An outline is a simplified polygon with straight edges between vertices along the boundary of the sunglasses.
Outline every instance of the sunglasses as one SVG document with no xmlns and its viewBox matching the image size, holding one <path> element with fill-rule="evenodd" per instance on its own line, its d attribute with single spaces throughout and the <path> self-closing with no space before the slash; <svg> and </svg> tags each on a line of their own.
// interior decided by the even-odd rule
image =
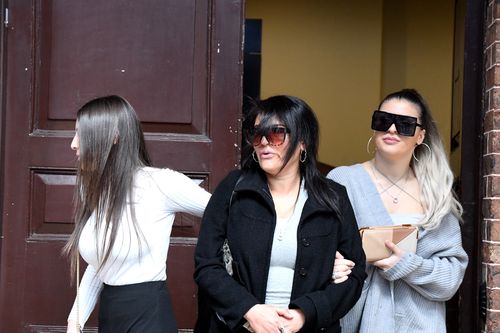
<svg viewBox="0 0 500 333">
<path fill-rule="evenodd" d="M 256 126 L 248 130 L 246 135 L 247 141 L 250 145 L 256 146 L 260 145 L 263 137 L 265 137 L 269 145 L 274 146 L 278 146 L 283 144 L 286 138 L 286 134 L 291 132 L 287 127 L 279 125 L 274 126 L 262 128 Z"/>
<path fill-rule="evenodd" d="M 417 118 L 410 116 L 399 115 L 378 110 L 375 110 L 372 117 L 371 129 L 378 131 L 386 131 L 394 124 L 399 135 L 405 136 L 414 136 L 417 126 L 423 129 L 423 126 L 417 122 Z"/>
</svg>

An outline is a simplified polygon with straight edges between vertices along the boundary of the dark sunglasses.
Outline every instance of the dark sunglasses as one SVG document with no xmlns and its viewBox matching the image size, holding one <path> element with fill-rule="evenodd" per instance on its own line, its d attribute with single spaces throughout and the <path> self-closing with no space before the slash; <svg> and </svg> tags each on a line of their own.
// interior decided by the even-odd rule
<svg viewBox="0 0 500 333">
<path fill-rule="evenodd" d="M 414 136 L 417 126 L 423 128 L 423 126 L 417 122 L 417 118 L 410 116 L 399 115 L 378 110 L 375 110 L 372 117 L 371 129 L 378 131 L 386 131 L 394 124 L 399 135 L 405 136 Z"/>
<path fill-rule="evenodd" d="M 279 125 L 274 126 L 262 128 L 256 126 L 248 130 L 246 137 L 248 143 L 254 146 L 257 146 L 261 144 L 262 137 L 265 137 L 269 145 L 274 146 L 278 146 L 283 144 L 286 138 L 286 134 L 291 132 L 287 127 Z"/>
</svg>

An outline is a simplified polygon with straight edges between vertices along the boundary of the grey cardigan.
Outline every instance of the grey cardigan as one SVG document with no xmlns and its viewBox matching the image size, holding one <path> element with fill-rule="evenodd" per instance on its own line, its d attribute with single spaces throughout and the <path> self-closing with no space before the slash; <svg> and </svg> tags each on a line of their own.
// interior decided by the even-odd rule
<svg viewBox="0 0 500 333">
<path fill-rule="evenodd" d="M 436 229 L 432 230 L 419 229 L 419 237 L 416 254 L 407 253 L 395 266 L 385 271 L 371 265 L 367 265 L 367 277 L 360 299 L 350 312 L 341 320 L 342 332 L 359 332 L 363 333 L 382 332 L 415 332 L 436 333 L 446 332 L 445 313 L 445 302 L 453 296 L 461 283 L 469 259 L 462 247 L 459 222 L 452 214 L 448 214 Z M 385 208 L 375 185 L 361 163 L 352 166 L 336 168 L 329 172 L 328 177 L 345 186 L 352 204 L 359 227 L 393 224 L 388 212 Z"/>
</svg>

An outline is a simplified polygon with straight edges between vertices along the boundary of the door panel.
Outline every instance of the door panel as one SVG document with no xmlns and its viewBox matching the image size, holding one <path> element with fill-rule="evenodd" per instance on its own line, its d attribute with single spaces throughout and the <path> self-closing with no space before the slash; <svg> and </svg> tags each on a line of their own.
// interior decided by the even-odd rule
<svg viewBox="0 0 500 333">
<path fill-rule="evenodd" d="M 17 0 L 9 3 L 9 22 L 5 29 L 6 42 L 3 46 L 6 71 L 3 80 L 4 92 L 3 188 L 2 240 L 0 271 L 0 332 L 65 332 L 66 319 L 75 294 L 69 280 L 68 261 L 59 254 L 73 228 L 72 203 L 76 160 L 69 146 L 74 130 L 74 121 L 77 109 L 90 98 L 110 94 L 121 94 L 133 104 L 142 122 L 149 151 L 156 166 L 173 168 L 201 181 L 203 187 L 211 191 L 227 172 L 238 165 L 240 136 L 242 6 L 241 1 L 207 0 L 88 1 L 80 0 Z M 201 220 L 188 215 L 179 215 L 174 223 L 167 272 L 179 329 L 192 329 L 196 316 L 196 288 L 192 279 L 194 247 Z M 89 329 L 96 325 L 95 313 L 87 325 Z"/>
</svg>

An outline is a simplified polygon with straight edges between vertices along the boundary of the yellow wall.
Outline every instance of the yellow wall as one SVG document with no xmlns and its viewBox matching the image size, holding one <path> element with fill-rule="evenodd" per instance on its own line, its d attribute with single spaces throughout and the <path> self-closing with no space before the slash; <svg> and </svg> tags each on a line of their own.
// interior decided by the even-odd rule
<svg viewBox="0 0 500 333">
<path fill-rule="evenodd" d="M 382 86 L 381 97 L 403 87 L 414 87 L 426 98 L 441 132 L 445 146 L 449 150 L 451 131 L 451 111 L 453 80 L 454 1 L 454 0 L 439 1 L 429 0 L 412 1 L 408 0 L 384 0 L 383 39 Z"/>
<path fill-rule="evenodd" d="M 321 125 L 321 139 L 319 160 L 332 165 L 344 165 L 363 161 L 371 157 L 366 153 L 366 143 L 370 135 L 370 115 L 386 92 L 410 86 L 419 89 L 427 99 L 441 128 L 446 145 L 449 145 L 450 127 L 453 36 L 453 0 L 422 0 L 417 2 L 408 0 L 367 0 L 355 1 L 329 0 L 246 0 L 246 17 L 262 19 L 262 55 L 261 98 L 284 93 L 298 96 L 307 101 L 316 112 Z"/>
</svg>

